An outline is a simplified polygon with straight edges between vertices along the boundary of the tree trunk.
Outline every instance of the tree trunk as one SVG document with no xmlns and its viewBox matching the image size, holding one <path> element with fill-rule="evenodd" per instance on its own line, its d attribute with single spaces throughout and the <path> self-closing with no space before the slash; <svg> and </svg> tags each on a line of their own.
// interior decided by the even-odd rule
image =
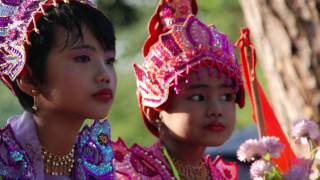
<svg viewBox="0 0 320 180">
<path fill-rule="evenodd" d="M 320 121 L 320 22 L 319 18 L 320 4 L 320 0 L 241 0 L 241 4 L 245 15 L 246 22 L 251 31 L 258 54 L 258 59 L 263 69 L 268 85 L 269 96 L 275 112 L 284 131 L 289 135 L 292 126 L 294 122 L 302 118 L 310 118 L 318 122 Z"/>
</svg>

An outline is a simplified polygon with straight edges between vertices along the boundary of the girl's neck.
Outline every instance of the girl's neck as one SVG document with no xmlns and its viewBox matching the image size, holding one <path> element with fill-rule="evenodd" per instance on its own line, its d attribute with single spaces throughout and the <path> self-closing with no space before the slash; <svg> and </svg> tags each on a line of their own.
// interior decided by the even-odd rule
<svg viewBox="0 0 320 180">
<path fill-rule="evenodd" d="M 186 142 L 176 140 L 160 139 L 161 143 L 165 146 L 173 159 L 181 161 L 191 165 L 196 165 L 200 163 L 203 159 L 203 155 L 205 150 L 205 146 L 201 146 L 193 144 Z"/>
<path fill-rule="evenodd" d="M 56 155 L 64 155 L 69 153 L 72 149 L 77 137 L 80 128 L 82 124 L 85 119 L 78 117 L 65 115 L 64 113 L 50 112 L 42 112 L 41 111 L 33 115 L 35 122 L 38 135 L 40 143 L 49 152 Z"/>
</svg>

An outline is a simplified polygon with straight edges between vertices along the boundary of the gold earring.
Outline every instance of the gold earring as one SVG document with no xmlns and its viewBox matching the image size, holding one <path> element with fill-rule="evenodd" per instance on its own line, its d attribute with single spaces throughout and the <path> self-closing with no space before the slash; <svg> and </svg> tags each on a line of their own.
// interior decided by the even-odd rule
<svg viewBox="0 0 320 180">
<path fill-rule="evenodd" d="M 38 105 L 36 103 L 36 97 L 37 91 L 35 90 L 31 90 L 31 91 L 33 98 L 33 104 L 32 108 L 34 112 L 37 112 L 39 109 Z"/>
<path fill-rule="evenodd" d="M 163 138 L 164 132 L 163 130 L 165 129 L 163 129 L 164 125 L 162 121 L 160 120 L 162 119 L 157 119 L 156 122 L 158 133 L 159 136 L 157 137 L 161 139 L 162 136 Z"/>
<path fill-rule="evenodd" d="M 160 135 L 161 127 L 161 120 L 157 119 L 156 119 L 156 123 L 157 129 Z"/>
</svg>

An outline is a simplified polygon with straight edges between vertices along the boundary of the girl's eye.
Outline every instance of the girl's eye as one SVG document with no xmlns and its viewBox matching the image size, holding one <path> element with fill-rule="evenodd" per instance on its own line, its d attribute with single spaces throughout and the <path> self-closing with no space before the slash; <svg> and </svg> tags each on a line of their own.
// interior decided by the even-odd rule
<svg viewBox="0 0 320 180">
<path fill-rule="evenodd" d="M 90 61 L 91 60 L 89 56 L 85 55 L 80 55 L 82 56 L 78 56 L 74 58 L 75 61 L 81 63 L 85 63 Z"/>
<path fill-rule="evenodd" d="M 106 60 L 106 64 L 111 65 L 113 65 L 115 62 L 115 58 L 110 58 Z"/>
<path fill-rule="evenodd" d="M 231 101 L 235 101 L 235 97 L 236 98 L 234 94 L 232 93 L 227 93 L 222 96 L 221 97 L 222 100 L 225 101 L 230 102 Z"/>
<path fill-rule="evenodd" d="M 198 94 L 197 95 L 193 95 L 189 97 L 190 100 L 195 101 L 204 101 L 205 99 L 206 98 L 202 95 Z"/>
</svg>

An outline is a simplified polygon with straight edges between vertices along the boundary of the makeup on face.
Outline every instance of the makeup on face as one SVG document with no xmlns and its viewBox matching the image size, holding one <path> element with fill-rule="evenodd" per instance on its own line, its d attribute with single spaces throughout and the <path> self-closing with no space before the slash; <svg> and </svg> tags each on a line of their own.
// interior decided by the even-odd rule
<svg viewBox="0 0 320 180">
<path fill-rule="evenodd" d="M 217 121 L 214 121 L 205 126 L 205 130 L 206 129 L 210 131 L 217 132 L 223 132 L 226 128 L 223 124 Z"/>
<path fill-rule="evenodd" d="M 96 92 L 92 95 L 93 97 L 94 98 L 99 101 L 107 103 L 108 102 L 112 100 L 113 98 L 113 93 L 111 89 L 107 88 L 103 88 Z"/>
</svg>

